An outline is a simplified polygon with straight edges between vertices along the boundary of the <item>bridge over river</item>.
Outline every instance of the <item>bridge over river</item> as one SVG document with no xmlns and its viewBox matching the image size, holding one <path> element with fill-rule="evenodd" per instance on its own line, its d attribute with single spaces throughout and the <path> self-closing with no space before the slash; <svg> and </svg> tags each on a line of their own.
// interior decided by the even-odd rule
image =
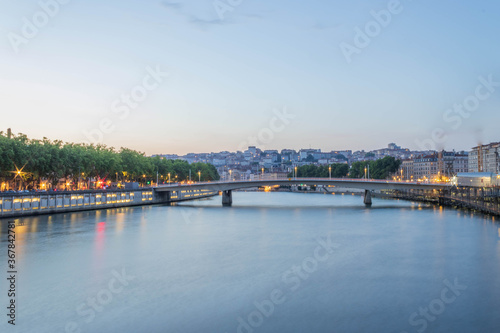
<svg viewBox="0 0 500 333">
<path fill-rule="evenodd" d="M 232 191 L 240 189 L 273 186 L 280 185 L 285 186 L 300 185 L 333 186 L 337 188 L 348 188 L 365 190 L 364 201 L 366 205 L 372 205 L 371 192 L 377 190 L 419 190 L 423 192 L 436 191 L 451 189 L 451 185 L 418 183 L 414 182 L 401 182 L 382 180 L 314 178 L 294 178 L 292 179 L 277 179 L 245 181 L 224 181 L 163 185 L 151 188 L 144 188 L 129 190 L 104 190 L 32 193 L 0 193 L 0 218 L 4 218 L 44 214 L 51 214 L 67 212 L 71 212 L 156 204 L 167 204 L 184 201 L 194 200 L 216 196 L 222 193 L 222 204 L 227 207 L 232 205 Z M 444 193 L 440 191 L 440 197 Z"/>
<path fill-rule="evenodd" d="M 184 184 L 162 185 L 154 188 L 155 192 L 162 197 L 165 201 L 169 201 L 173 198 L 177 198 L 185 193 L 189 193 L 192 191 L 197 191 L 222 192 L 222 205 L 227 206 L 232 206 L 232 191 L 240 189 L 271 186 L 314 185 L 329 186 L 333 186 L 337 188 L 343 188 L 360 189 L 365 191 L 363 199 L 366 205 L 372 205 L 371 194 L 372 191 L 381 190 L 422 190 L 426 191 L 451 189 L 453 186 L 446 184 L 422 183 L 418 182 L 407 182 L 384 180 L 350 179 L 346 178 L 291 178 L 287 179 L 251 180 L 247 181 L 231 181 L 201 182 L 190 184 Z"/>
</svg>

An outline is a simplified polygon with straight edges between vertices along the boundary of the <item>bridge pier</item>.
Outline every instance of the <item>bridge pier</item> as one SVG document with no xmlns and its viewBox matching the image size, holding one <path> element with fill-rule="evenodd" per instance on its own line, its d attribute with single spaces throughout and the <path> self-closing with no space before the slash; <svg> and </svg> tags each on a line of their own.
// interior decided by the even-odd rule
<svg viewBox="0 0 500 333">
<path fill-rule="evenodd" d="M 364 204 L 367 206 L 371 206 L 372 204 L 372 195 L 370 190 L 365 190 L 364 197 Z"/>
<path fill-rule="evenodd" d="M 222 191 L 222 205 L 228 207 L 232 206 L 232 190 L 225 190 L 227 191 Z"/>
</svg>

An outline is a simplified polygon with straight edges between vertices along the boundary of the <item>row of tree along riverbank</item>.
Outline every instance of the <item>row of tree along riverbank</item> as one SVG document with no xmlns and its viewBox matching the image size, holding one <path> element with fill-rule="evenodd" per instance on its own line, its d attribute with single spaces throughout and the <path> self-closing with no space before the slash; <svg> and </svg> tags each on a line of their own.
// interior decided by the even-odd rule
<svg viewBox="0 0 500 333">
<path fill-rule="evenodd" d="M 192 179 L 207 181 L 220 179 L 218 173 L 213 165 L 202 163 L 194 163 L 190 165 L 187 161 L 177 160 L 168 160 L 157 157 L 148 157 L 143 153 L 122 147 L 118 151 L 114 148 L 103 145 L 67 143 L 57 140 L 53 141 L 46 138 L 39 140 L 29 139 L 25 134 L 20 134 L 9 137 L 0 131 L 0 178 L 4 188 L 24 189 L 38 188 L 43 180 L 51 187 L 55 186 L 63 180 L 65 184 L 69 184 L 69 189 L 76 189 L 80 183 L 86 188 L 94 188 L 98 180 L 109 180 L 119 182 L 138 182 L 144 185 L 155 182 L 158 176 L 159 182 L 178 181 L 187 180 L 192 173 Z"/>
</svg>

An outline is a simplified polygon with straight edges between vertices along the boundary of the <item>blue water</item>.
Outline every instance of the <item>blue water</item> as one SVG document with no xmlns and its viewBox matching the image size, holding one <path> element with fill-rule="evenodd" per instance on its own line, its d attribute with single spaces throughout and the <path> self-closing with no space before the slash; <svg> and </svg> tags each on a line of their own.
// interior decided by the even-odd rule
<svg viewBox="0 0 500 333">
<path fill-rule="evenodd" d="M 18 308 L 15 328 L 7 324 L 7 285 L 2 278 L 0 304 L 4 310 L 0 332 L 339 332 L 500 332 L 500 225 L 491 217 L 409 202 L 374 199 L 373 208 L 365 208 L 360 196 L 280 193 L 237 193 L 233 194 L 233 207 L 222 207 L 220 197 L 173 206 L 153 206 L 16 219 L 16 239 Z M 7 249 L 7 222 L 3 220 L 0 247 Z M 2 250 L 0 267 L 6 275 L 6 250 Z"/>
</svg>

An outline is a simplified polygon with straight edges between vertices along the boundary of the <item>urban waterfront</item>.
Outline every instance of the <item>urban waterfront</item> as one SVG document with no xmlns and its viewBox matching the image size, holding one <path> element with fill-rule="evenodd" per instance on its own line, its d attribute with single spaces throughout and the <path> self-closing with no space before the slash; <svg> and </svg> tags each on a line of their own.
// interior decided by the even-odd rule
<svg viewBox="0 0 500 333">
<path fill-rule="evenodd" d="M 21 332 L 355 332 L 498 332 L 500 328 L 498 312 L 500 305 L 500 224 L 492 217 L 405 201 L 374 199 L 371 209 L 362 205 L 359 196 L 285 193 L 234 192 L 233 207 L 221 207 L 220 197 L 183 203 L 176 206 L 158 205 L 52 215 L 15 219 L 18 282 L 17 323 L 11 330 Z M 2 220 L 1 241 L 4 249 L 7 244 L 7 220 Z M 4 320 L 2 331 L 8 325 Z"/>
</svg>

